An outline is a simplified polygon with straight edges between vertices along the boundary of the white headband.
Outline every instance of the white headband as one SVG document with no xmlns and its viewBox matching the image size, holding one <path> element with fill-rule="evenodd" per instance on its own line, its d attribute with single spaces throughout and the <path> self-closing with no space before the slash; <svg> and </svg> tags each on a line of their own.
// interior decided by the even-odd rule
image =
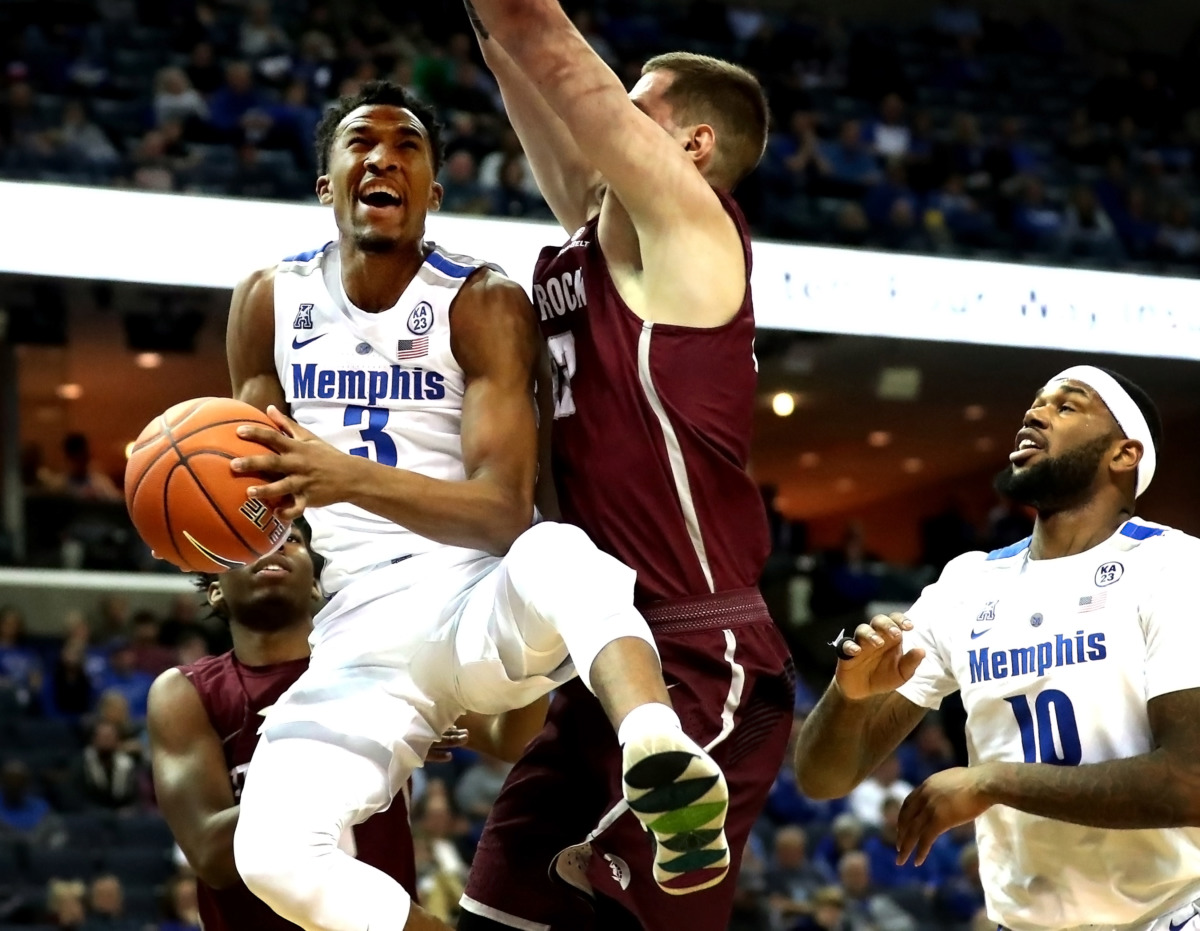
<svg viewBox="0 0 1200 931">
<path fill-rule="evenodd" d="M 1082 365 L 1068 368 L 1051 379 L 1047 386 L 1066 380 L 1078 381 L 1090 386 L 1106 405 L 1128 439 L 1139 441 L 1144 449 L 1138 469 L 1136 496 L 1140 497 L 1150 485 L 1156 470 L 1156 450 L 1149 426 L 1141 410 L 1125 389 L 1109 374 L 1094 366 Z"/>
</svg>

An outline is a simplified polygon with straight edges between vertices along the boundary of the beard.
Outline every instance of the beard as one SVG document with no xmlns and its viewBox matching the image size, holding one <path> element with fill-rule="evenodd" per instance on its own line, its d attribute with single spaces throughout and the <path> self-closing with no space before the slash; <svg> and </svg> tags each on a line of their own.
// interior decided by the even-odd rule
<svg viewBox="0 0 1200 931">
<path fill-rule="evenodd" d="M 356 233 L 354 237 L 355 244 L 362 252 L 382 254 L 394 250 L 400 242 L 399 238 L 369 231 Z"/>
<path fill-rule="evenodd" d="M 1011 465 L 996 477 L 993 484 L 996 491 L 1020 504 L 1030 506 L 1039 511 L 1059 510 L 1075 505 L 1083 499 L 1094 482 L 1102 461 L 1112 441 L 1111 437 L 1100 437 L 1057 456 L 1047 456 L 1018 474 Z"/>
</svg>

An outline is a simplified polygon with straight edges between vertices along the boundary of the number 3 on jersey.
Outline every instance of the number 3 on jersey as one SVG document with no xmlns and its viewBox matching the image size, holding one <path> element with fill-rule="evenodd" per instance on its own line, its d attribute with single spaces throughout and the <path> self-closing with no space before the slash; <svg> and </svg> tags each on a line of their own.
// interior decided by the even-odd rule
<svg viewBox="0 0 1200 931">
<path fill-rule="evenodd" d="M 552 336 L 547 340 L 547 344 L 553 368 L 553 385 L 552 389 L 555 406 L 554 419 L 573 415 L 576 411 L 570 382 L 576 371 L 576 347 L 573 333 L 567 332 Z"/>
<path fill-rule="evenodd" d="M 360 437 L 366 442 L 373 444 L 375 456 L 371 456 L 371 450 L 366 446 L 349 449 L 349 454 L 374 460 L 383 465 L 396 467 L 398 459 L 398 453 L 394 441 L 385 431 L 389 416 L 389 411 L 385 409 L 356 406 L 348 406 L 344 416 L 344 426 L 361 426 L 366 419 L 366 426 L 359 431 Z"/>
</svg>

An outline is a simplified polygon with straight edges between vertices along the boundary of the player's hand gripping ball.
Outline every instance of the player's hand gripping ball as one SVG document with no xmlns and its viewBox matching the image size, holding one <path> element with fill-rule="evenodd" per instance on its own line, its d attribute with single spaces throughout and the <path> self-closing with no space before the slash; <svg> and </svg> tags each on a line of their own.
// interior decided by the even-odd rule
<svg viewBox="0 0 1200 931">
<path fill-rule="evenodd" d="M 149 424 L 134 443 L 125 471 L 125 500 L 136 530 L 157 556 L 187 571 L 217 573 L 247 565 L 279 548 L 286 539 L 290 524 L 278 518 L 273 502 L 248 498 L 246 490 L 274 477 L 255 473 L 234 474 L 230 461 L 267 452 L 263 445 L 238 437 L 237 428 L 247 423 L 278 430 L 267 416 L 248 404 L 228 398 L 199 398 L 173 406 Z"/>
</svg>

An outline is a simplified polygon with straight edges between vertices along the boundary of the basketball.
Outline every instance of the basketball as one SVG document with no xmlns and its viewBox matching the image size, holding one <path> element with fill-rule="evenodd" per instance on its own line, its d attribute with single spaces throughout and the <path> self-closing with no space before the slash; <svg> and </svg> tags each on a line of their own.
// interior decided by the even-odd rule
<svg viewBox="0 0 1200 931">
<path fill-rule="evenodd" d="M 175 404 L 145 427 L 131 448 L 124 477 L 125 502 L 136 530 L 157 556 L 187 571 L 217 573 L 246 565 L 276 550 L 286 538 L 288 527 L 269 504 L 247 497 L 247 489 L 270 479 L 262 474 L 235 474 L 230 467 L 231 459 L 262 454 L 266 448 L 237 436 L 238 426 L 249 423 L 278 429 L 265 414 L 246 403 L 226 398 L 208 397 Z"/>
</svg>

